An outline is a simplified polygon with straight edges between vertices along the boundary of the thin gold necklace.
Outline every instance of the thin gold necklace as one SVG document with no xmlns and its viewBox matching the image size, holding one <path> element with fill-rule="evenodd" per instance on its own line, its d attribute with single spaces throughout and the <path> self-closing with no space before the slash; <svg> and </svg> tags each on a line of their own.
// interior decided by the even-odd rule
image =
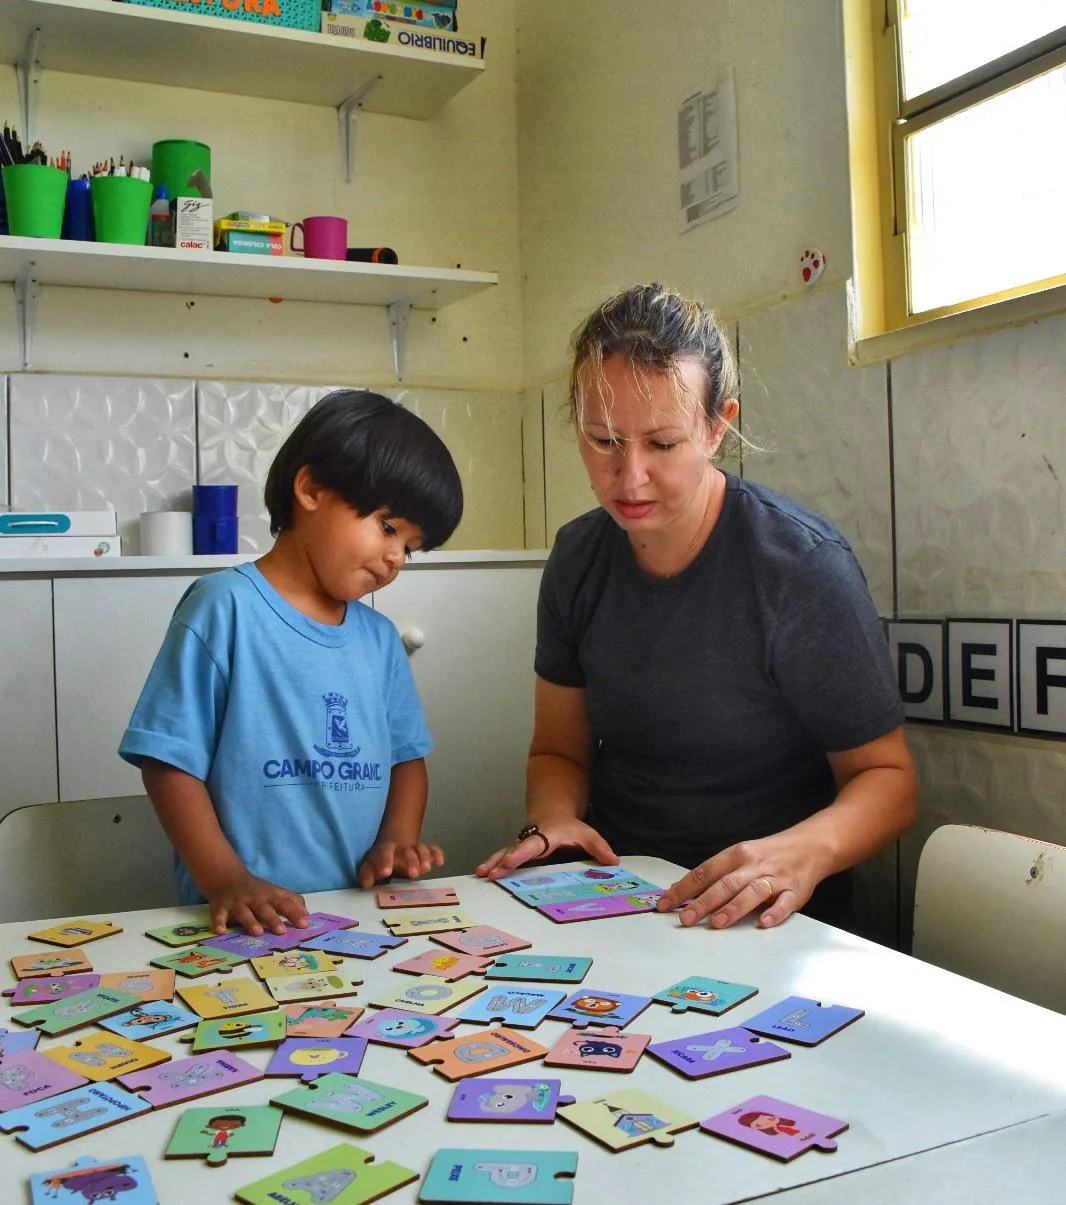
<svg viewBox="0 0 1066 1205">
<path fill-rule="evenodd" d="M 698 528 L 688 544 L 685 553 L 686 563 L 675 570 L 665 575 L 669 578 L 676 576 L 686 568 L 692 562 L 688 558 L 690 553 L 694 551 L 706 524 L 716 493 L 715 483 L 712 477 L 707 501 Z"/>
</svg>

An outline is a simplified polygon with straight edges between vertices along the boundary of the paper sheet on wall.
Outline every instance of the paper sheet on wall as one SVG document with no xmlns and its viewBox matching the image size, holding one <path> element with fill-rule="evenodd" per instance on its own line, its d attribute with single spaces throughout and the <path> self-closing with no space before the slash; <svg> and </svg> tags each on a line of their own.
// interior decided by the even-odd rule
<svg viewBox="0 0 1066 1205">
<path fill-rule="evenodd" d="M 738 141 L 734 83 L 732 66 L 723 68 L 713 88 L 693 94 L 683 101 L 678 111 L 679 191 L 679 228 L 681 233 L 730 211 L 736 206 L 739 198 Z"/>
</svg>

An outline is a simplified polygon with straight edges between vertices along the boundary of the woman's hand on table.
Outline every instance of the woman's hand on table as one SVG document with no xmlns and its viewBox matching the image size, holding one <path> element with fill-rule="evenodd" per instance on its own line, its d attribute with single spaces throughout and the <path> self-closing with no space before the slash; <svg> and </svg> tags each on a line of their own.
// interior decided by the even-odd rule
<svg viewBox="0 0 1066 1205">
<path fill-rule="evenodd" d="M 239 878 L 217 889 L 207 893 L 212 923 L 216 933 L 223 934 L 228 927 L 239 926 L 254 936 L 260 936 L 266 930 L 278 935 L 286 933 L 286 923 L 301 929 L 307 925 L 308 912 L 304 897 L 247 872 Z"/>
<path fill-rule="evenodd" d="M 603 865 L 616 865 L 620 860 L 606 841 L 594 828 L 575 818 L 563 818 L 538 824 L 534 834 L 494 853 L 476 868 L 476 875 L 493 881 L 529 862 L 542 860 L 560 848 L 573 848 L 582 850 Z"/>
<path fill-rule="evenodd" d="M 779 924 L 805 904 L 825 874 L 819 870 L 819 860 L 811 842 L 786 832 L 765 838 L 737 843 L 702 863 L 673 884 L 656 903 L 659 912 L 673 911 L 684 905 L 679 918 L 683 926 L 692 926 L 709 917 L 711 928 L 727 928 L 746 915 L 758 912 L 758 926 L 768 928 Z"/>
<path fill-rule="evenodd" d="M 368 851 L 357 870 L 357 880 L 362 889 L 370 889 L 376 884 L 387 881 L 395 875 L 401 875 L 414 881 L 434 867 L 441 867 L 445 860 L 440 846 L 417 842 L 377 841 Z"/>
</svg>

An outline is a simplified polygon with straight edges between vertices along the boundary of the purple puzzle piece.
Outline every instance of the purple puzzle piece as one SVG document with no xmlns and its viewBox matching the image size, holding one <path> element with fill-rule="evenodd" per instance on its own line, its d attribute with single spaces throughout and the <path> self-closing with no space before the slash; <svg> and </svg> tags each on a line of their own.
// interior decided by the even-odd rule
<svg viewBox="0 0 1066 1205">
<path fill-rule="evenodd" d="M 88 1083 L 88 1079 L 72 1071 L 41 1053 L 29 1049 L 0 1058 L 0 1113 L 21 1107 L 29 1103 L 75 1089 Z"/>
<path fill-rule="evenodd" d="M 155 1067 L 118 1076 L 118 1082 L 132 1092 L 142 1092 L 142 1098 L 156 1108 L 163 1107 L 262 1079 L 264 1074 L 256 1067 L 229 1051 L 223 1051 L 192 1056 Z"/>
<path fill-rule="evenodd" d="M 610 895 L 541 905 L 539 910 L 557 923 L 565 923 L 653 911 L 657 900 L 665 892 L 655 889 L 624 895 Z"/>
<path fill-rule="evenodd" d="M 846 1121 L 808 1110 L 794 1104 L 766 1096 L 756 1096 L 699 1123 L 704 1131 L 765 1153 L 783 1161 L 789 1161 L 814 1146 L 829 1153 L 838 1149 L 833 1137 L 849 1127 Z"/>
<path fill-rule="evenodd" d="M 796 996 L 790 996 L 743 1022 L 743 1027 L 754 1032 L 812 1047 L 865 1015 L 863 1010 L 840 1005 L 823 1005 L 813 999 Z"/>
<path fill-rule="evenodd" d="M 623 1028 L 651 1004 L 652 998 L 596 989 L 584 989 L 575 992 L 562 1003 L 548 1013 L 548 1018 L 568 1021 L 577 1028 L 592 1024 Z"/>
<path fill-rule="evenodd" d="M 199 945 L 217 949 L 244 959 L 267 955 L 274 951 L 267 939 L 267 935 L 256 936 L 243 932 L 231 932 L 204 939 Z"/>
<path fill-rule="evenodd" d="M 485 1122 L 553 1122 L 558 1104 L 572 1104 L 575 1098 L 560 1095 L 561 1081 L 556 1079 L 478 1078 L 463 1080 L 457 1085 L 448 1109 L 447 1118 L 454 1121 L 470 1120 Z"/>
<path fill-rule="evenodd" d="M 459 1018 L 418 1014 L 399 1009 L 385 1008 L 363 1018 L 345 1031 L 345 1036 L 362 1037 L 372 1042 L 408 1048 L 418 1047 L 436 1039 L 447 1036 L 459 1022 Z"/>
<path fill-rule="evenodd" d="M 692 1080 L 791 1057 L 787 1050 L 752 1033 L 741 1026 L 694 1034 L 648 1045 L 647 1052 Z"/>
<path fill-rule="evenodd" d="M 356 926 L 359 922 L 352 918 L 320 912 L 309 913 L 307 926 L 303 928 L 289 926 L 285 934 L 264 933 L 264 937 L 268 942 L 272 951 L 284 951 L 310 942 L 324 934 L 340 930 L 347 930 Z"/>
<path fill-rule="evenodd" d="M 358 1076 L 367 1046 L 367 1039 L 362 1037 L 306 1038 L 287 1038 L 277 1048 L 266 1070 L 266 1076 L 297 1076 L 306 1083 L 328 1072 L 336 1072 Z"/>
<path fill-rule="evenodd" d="M 46 976 L 21 980 L 16 986 L 2 990 L 6 997 L 11 1005 L 26 1005 L 42 1003 L 64 999 L 79 992 L 91 989 L 99 986 L 100 978 L 99 974 L 77 973 L 70 975 Z"/>
</svg>

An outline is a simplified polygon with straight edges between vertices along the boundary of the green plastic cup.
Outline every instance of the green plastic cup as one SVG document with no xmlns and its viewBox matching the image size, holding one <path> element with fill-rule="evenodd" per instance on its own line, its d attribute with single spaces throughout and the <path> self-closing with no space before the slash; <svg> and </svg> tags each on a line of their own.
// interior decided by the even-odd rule
<svg viewBox="0 0 1066 1205">
<path fill-rule="evenodd" d="M 171 199 L 181 196 L 199 196 L 199 190 L 188 182 L 197 171 L 202 171 L 209 183 L 211 178 L 211 151 L 208 146 L 198 141 L 183 139 L 168 139 L 154 142 L 152 150 L 151 179 L 154 187 L 164 186 Z"/>
<path fill-rule="evenodd" d="M 91 179 L 91 192 L 96 238 L 98 242 L 142 245 L 146 244 L 149 213 L 152 196 L 152 182 L 128 176 L 96 176 Z"/>
<path fill-rule="evenodd" d="M 39 164 L 16 164 L 2 167 L 2 176 L 8 214 L 8 229 L 12 236 L 60 239 L 65 206 L 68 175 L 61 169 Z"/>
</svg>

